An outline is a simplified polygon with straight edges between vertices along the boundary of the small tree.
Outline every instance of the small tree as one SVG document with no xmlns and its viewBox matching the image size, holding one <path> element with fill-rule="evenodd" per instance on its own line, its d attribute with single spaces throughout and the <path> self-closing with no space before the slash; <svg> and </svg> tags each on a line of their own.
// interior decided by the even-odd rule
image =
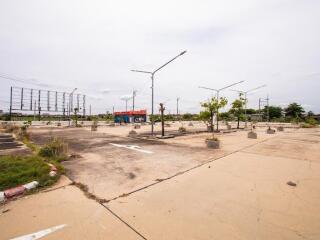
<svg viewBox="0 0 320 240">
<path fill-rule="evenodd" d="M 202 103 L 201 105 L 205 110 L 205 112 L 208 112 L 210 116 L 209 121 L 210 119 L 210 125 L 212 133 L 213 131 L 213 118 L 215 112 L 217 117 L 218 117 L 218 113 L 220 108 L 222 108 L 227 105 L 228 100 L 224 97 L 220 97 L 220 99 L 215 98 L 217 97 L 212 97 L 211 100 L 205 103 Z M 218 129 L 218 125 L 217 126 L 217 131 Z M 201 117 L 201 112 L 200 115 Z M 218 121 L 216 122 L 218 123 Z"/>
<path fill-rule="evenodd" d="M 240 92 L 239 99 L 237 99 L 232 103 L 232 107 L 230 111 L 232 113 L 237 117 L 237 128 L 239 129 L 240 118 L 242 115 L 244 110 L 245 102 L 246 101 L 244 97 L 243 99 L 243 94 L 241 93 Z"/>
<path fill-rule="evenodd" d="M 296 103 L 292 103 L 290 104 L 289 104 L 287 108 L 284 109 L 285 113 L 286 118 L 287 117 L 289 117 L 298 118 L 296 119 L 302 118 L 304 112 L 305 112 L 302 106 Z"/>
<path fill-rule="evenodd" d="M 281 107 L 273 106 L 265 106 L 263 110 L 264 114 L 266 117 L 267 119 L 268 117 L 268 112 L 269 114 L 269 118 L 270 120 L 274 119 L 278 119 L 282 117 L 282 109 Z"/>
<path fill-rule="evenodd" d="M 75 122 L 75 126 L 78 126 L 78 113 L 79 109 L 78 108 L 74 108 Z"/>
<path fill-rule="evenodd" d="M 210 120 L 211 118 L 210 119 L 211 113 L 208 111 L 202 111 L 201 113 L 200 111 L 199 118 L 199 119 L 205 122 L 205 124 L 209 125 Z"/>
</svg>

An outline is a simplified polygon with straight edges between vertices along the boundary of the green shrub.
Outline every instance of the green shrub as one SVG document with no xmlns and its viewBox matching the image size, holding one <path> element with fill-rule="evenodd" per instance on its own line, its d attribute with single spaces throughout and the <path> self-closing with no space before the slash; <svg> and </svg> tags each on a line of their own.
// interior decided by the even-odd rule
<svg viewBox="0 0 320 240">
<path fill-rule="evenodd" d="M 62 140 L 57 138 L 53 138 L 49 143 L 42 147 L 40 149 L 38 154 L 43 157 L 62 157 L 66 155 L 67 151 L 67 144 L 63 141 Z"/>
<path fill-rule="evenodd" d="M 318 124 L 317 120 L 311 117 L 309 117 L 306 119 L 306 123 L 310 125 L 314 126 Z"/>
</svg>

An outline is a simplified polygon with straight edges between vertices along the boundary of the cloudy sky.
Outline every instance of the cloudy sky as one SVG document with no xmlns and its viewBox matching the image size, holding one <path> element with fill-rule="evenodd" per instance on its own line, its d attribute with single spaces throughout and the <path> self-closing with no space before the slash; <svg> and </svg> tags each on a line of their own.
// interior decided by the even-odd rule
<svg viewBox="0 0 320 240">
<path fill-rule="evenodd" d="M 0 0 L 0 76 L 12 78 L 0 78 L 0 109 L 8 110 L 10 85 L 71 92 L 74 87 L 78 88 L 77 92 L 86 94 L 94 112 L 111 111 L 113 106 L 118 110 L 124 110 L 126 104 L 122 99 L 132 93 L 133 89 L 137 90 L 136 108 L 150 109 L 151 99 L 150 79 L 148 75 L 130 72 L 130 68 L 152 71 L 182 51 L 187 49 L 187 53 L 157 73 L 155 77 L 155 103 L 164 102 L 169 112 L 176 112 L 176 97 L 180 98 L 180 112 L 197 112 L 201 109 L 199 103 L 211 96 L 212 92 L 197 88 L 201 85 L 217 89 L 234 82 L 246 80 L 233 89 L 247 90 L 263 84 L 268 85 L 249 96 L 249 107 L 258 108 L 258 98 L 264 98 L 269 94 L 271 104 L 282 106 L 294 101 L 300 103 L 308 110 L 320 112 L 319 96 L 320 82 L 320 0 L 230 0 L 170 1 L 130 0 L 104 1 L 57 0 L 53 1 L 41 0 L 18 1 L 14 0 Z M 230 104 L 237 96 L 236 92 L 227 90 L 221 93 L 227 97 Z"/>
</svg>

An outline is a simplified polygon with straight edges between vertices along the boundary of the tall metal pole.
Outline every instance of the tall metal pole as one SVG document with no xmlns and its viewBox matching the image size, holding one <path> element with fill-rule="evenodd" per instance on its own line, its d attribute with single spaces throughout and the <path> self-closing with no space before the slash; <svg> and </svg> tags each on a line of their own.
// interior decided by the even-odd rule
<svg viewBox="0 0 320 240">
<path fill-rule="evenodd" d="M 258 110 L 259 114 L 259 118 L 260 120 L 261 112 L 261 98 L 259 98 L 259 112 Z M 261 119 L 262 121 L 262 118 Z"/>
<path fill-rule="evenodd" d="M 55 111 L 58 111 L 58 93 L 56 90 L 55 95 Z"/>
<path fill-rule="evenodd" d="M 268 124 L 270 122 L 269 109 L 269 95 L 267 95 L 267 114 Z"/>
<path fill-rule="evenodd" d="M 179 112 L 179 100 L 180 100 L 178 96 L 177 99 L 177 114 L 176 112 L 178 118 Z"/>
<path fill-rule="evenodd" d="M 220 91 L 224 90 L 231 87 L 244 82 L 244 80 L 234 83 L 231 84 L 219 89 L 215 89 L 201 86 L 198 87 L 201 88 L 209 90 L 217 92 L 216 93 L 217 102 L 219 105 L 219 95 Z M 218 126 L 218 122 L 219 108 L 217 108 L 216 111 L 216 125 L 217 125 L 216 130 L 218 133 L 219 129 Z M 212 97 L 213 99 L 213 96 Z M 209 103 L 209 100 L 208 101 Z"/>
<path fill-rule="evenodd" d="M 73 90 L 69 95 L 69 105 L 68 103 L 69 107 L 69 127 L 71 124 L 71 118 L 70 120 L 71 116 L 71 112 L 73 107 L 73 94 L 77 89 L 78 88 L 74 88 Z"/>
<path fill-rule="evenodd" d="M 21 111 L 23 108 L 23 102 L 24 92 L 24 88 L 21 88 Z"/>
<path fill-rule="evenodd" d="M 151 134 L 154 135 L 154 122 L 153 118 L 154 112 L 154 76 L 156 72 L 157 72 L 164 67 L 179 57 L 186 53 L 186 51 L 183 51 L 178 55 L 173 58 L 169 61 L 164 64 L 152 72 L 150 71 L 132 70 L 130 71 L 143 73 L 147 74 L 151 74 L 152 86 L 152 99 L 151 116 Z"/>
<path fill-rule="evenodd" d="M 132 105 L 133 103 L 132 107 L 132 111 L 136 110 L 135 109 L 135 100 L 136 92 L 137 91 L 133 90 L 133 101 Z"/>
<path fill-rule="evenodd" d="M 11 86 L 10 91 L 10 107 L 9 112 L 10 122 L 12 119 L 12 93 L 13 89 Z"/>
<path fill-rule="evenodd" d="M 217 124 L 216 129 L 217 133 L 219 130 L 218 126 L 219 120 L 218 118 L 219 114 L 219 107 L 217 107 L 216 116 L 216 126 Z M 219 94 L 220 90 L 218 90 L 216 95 L 217 99 L 217 103 L 219 104 Z"/>
<path fill-rule="evenodd" d="M 151 118 L 151 135 L 154 135 L 154 116 L 153 118 L 154 112 L 154 74 L 151 75 L 152 83 L 152 87 L 151 85 L 152 91 L 152 103 Z"/>
<path fill-rule="evenodd" d="M 32 107 L 34 106 L 32 106 L 33 104 L 33 89 L 31 89 L 30 92 L 30 110 L 34 110 L 33 109 Z"/>
<path fill-rule="evenodd" d="M 36 99 L 34 102 L 34 116 L 33 120 L 35 121 L 36 109 Z"/>
<path fill-rule="evenodd" d="M 251 89 L 247 91 L 231 90 L 234 91 L 235 91 L 241 94 L 244 94 L 245 100 L 245 120 L 246 118 L 245 123 L 245 129 L 247 126 L 247 116 L 246 112 L 247 108 L 247 95 L 248 93 L 261 88 L 266 87 L 266 85 L 261 85 L 261 86 Z"/>
<path fill-rule="evenodd" d="M 245 92 L 244 96 L 245 94 L 245 128 L 247 128 L 247 92 Z"/>
<path fill-rule="evenodd" d="M 164 135 L 164 113 L 165 107 L 164 109 L 163 103 L 160 103 L 160 109 L 161 115 L 161 119 L 162 133 L 162 138 Z"/>
<path fill-rule="evenodd" d="M 62 106 L 63 104 L 62 109 L 63 107 L 63 117 L 65 121 L 65 91 L 63 94 Z"/>
<path fill-rule="evenodd" d="M 39 90 L 38 95 L 38 119 L 40 122 L 41 118 L 41 90 Z"/>
<path fill-rule="evenodd" d="M 86 113 L 86 95 L 83 95 L 83 117 L 85 117 Z"/>
</svg>

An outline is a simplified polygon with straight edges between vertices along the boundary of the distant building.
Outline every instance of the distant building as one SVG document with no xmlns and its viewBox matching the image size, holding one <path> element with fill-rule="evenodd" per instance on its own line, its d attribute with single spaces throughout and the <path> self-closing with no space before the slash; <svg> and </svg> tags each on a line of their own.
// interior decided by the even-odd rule
<svg viewBox="0 0 320 240">
<path fill-rule="evenodd" d="M 248 115 L 250 119 L 250 120 L 255 121 L 262 121 L 263 119 L 263 114 L 252 114 Z"/>
<path fill-rule="evenodd" d="M 114 112 L 114 122 L 117 123 L 133 123 L 146 122 L 147 118 L 147 111 L 145 110 L 138 110 L 136 111 L 130 111 L 118 112 Z"/>
<path fill-rule="evenodd" d="M 1 117 L 4 113 L 4 111 L 2 110 L 0 110 L 0 115 Z"/>
</svg>

